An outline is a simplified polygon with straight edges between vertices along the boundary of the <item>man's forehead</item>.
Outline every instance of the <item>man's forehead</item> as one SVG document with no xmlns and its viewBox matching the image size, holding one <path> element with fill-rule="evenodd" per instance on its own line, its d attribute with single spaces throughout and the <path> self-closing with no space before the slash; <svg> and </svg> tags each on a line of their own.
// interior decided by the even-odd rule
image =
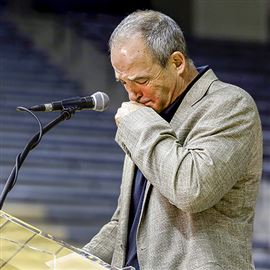
<svg viewBox="0 0 270 270">
<path fill-rule="evenodd" d="M 132 59 L 135 61 L 123 59 L 123 62 L 121 58 L 119 59 L 114 59 L 112 60 L 112 64 L 114 69 L 115 77 L 118 79 L 124 79 L 133 80 L 139 77 L 144 77 L 148 75 L 152 70 L 154 66 L 154 64 L 150 61 L 144 60 L 143 58 L 137 59 Z"/>
<path fill-rule="evenodd" d="M 133 74 L 132 73 L 128 74 L 129 73 L 120 72 L 116 70 L 115 71 L 115 78 L 118 80 L 126 80 L 133 81 L 139 78 L 145 77 L 147 76 L 145 72 L 141 72 Z"/>
</svg>

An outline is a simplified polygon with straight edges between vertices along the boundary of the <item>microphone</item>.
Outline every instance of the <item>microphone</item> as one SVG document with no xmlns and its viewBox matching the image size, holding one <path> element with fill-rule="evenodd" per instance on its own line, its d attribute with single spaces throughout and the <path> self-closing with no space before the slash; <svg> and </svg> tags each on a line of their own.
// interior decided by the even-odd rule
<svg viewBox="0 0 270 270">
<path fill-rule="evenodd" d="M 109 98 L 107 94 L 103 92 L 96 92 L 90 96 L 80 97 L 75 97 L 49 103 L 45 104 L 36 105 L 29 108 L 28 109 L 32 111 L 40 111 L 49 112 L 63 110 L 67 108 L 73 107 L 77 109 L 77 110 L 81 110 L 86 109 L 86 110 L 103 111 L 107 109 L 109 105 Z M 19 107 L 16 109 L 20 110 Z"/>
</svg>

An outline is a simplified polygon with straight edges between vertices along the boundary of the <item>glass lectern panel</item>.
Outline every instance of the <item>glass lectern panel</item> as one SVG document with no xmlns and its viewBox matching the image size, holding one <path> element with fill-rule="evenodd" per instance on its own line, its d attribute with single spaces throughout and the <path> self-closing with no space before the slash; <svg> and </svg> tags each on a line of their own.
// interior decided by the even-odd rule
<svg viewBox="0 0 270 270">
<path fill-rule="evenodd" d="M 107 269 L 116 270 L 120 269 L 111 266 L 101 260 L 97 257 L 64 242 L 57 240 L 53 237 L 42 232 L 38 229 L 0 210 L 0 269 L 3 270 L 106 270 Z M 135 270 L 131 267 L 125 268 L 125 270 Z"/>
</svg>

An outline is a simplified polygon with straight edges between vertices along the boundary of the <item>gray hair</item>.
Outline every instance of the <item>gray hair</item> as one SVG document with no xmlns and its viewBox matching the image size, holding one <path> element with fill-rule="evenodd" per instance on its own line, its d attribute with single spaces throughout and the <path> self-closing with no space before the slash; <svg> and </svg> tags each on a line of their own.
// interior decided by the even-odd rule
<svg viewBox="0 0 270 270">
<path fill-rule="evenodd" d="M 166 67 L 167 62 L 171 54 L 176 51 L 180 51 L 187 58 L 189 62 L 193 62 L 189 59 L 187 51 L 185 39 L 182 31 L 178 24 L 174 20 L 168 16 L 160 12 L 151 10 L 147 10 L 143 11 L 139 10 L 132 13 L 123 19 L 120 23 L 115 29 L 111 35 L 109 42 L 109 51 L 118 43 L 139 34 L 145 41 L 147 47 L 149 48 L 152 55 L 159 63 L 161 66 Z"/>
</svg>

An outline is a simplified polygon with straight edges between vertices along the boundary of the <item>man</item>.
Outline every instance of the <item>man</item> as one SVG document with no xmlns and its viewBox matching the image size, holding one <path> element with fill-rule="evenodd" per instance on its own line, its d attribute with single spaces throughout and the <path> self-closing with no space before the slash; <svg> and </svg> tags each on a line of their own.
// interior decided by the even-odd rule
<svg viewBox="0 0 270 270">
<path fill-rule="evenodd" d="M 128 93 L 130 101 L 122 104 L 115 117 L 118 128 L 116 136 L 116 140 L 126 154 L 120 195 L 117 209 L 111 220 L 84 248 L 91 253 L 116 267 L 133 266 L 137 269 L 150 270 L 162 269 L 167 270 L 215 270 L 219 269 L 244 270 L 254 269 L 251 253 L 252 232 L 255 206 L 262 166 L 262 137 L 260 120 L 254 101 L 245 91 L 235 86 L 220 81 L 209 67 L 196 69 L 186 50 L 185 40 L 179 26 L 169 17 L 161 13 L 149 10 L 135 12 L 126 17 L 113 32 L 110 39 L 111 62 L 115 72 L 116 79 L 121 82 Z"/>
</svg>

